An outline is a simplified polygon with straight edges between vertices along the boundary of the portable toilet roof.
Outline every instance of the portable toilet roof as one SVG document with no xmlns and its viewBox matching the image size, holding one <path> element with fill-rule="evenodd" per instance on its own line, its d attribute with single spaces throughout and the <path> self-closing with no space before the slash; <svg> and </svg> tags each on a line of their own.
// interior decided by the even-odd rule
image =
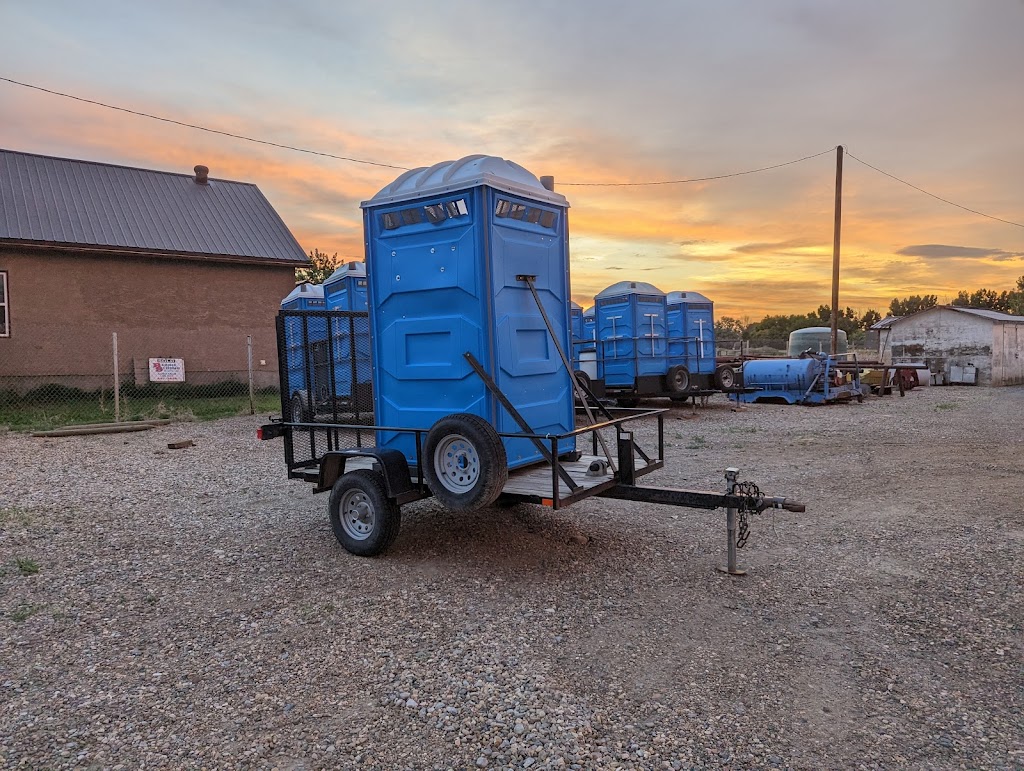
<svg viewBox="0 0 1024 771">
<path fill-rule="evenodd" d="M 569 305 L 570 309 L 580 311 L 582 316 L 582 306 L 577 303 L 574 301 L 570 301 Z"/>
<path fill-rule="evenodd" d="M 285 307 L 286 304 L 293 303 L 299 300 L 323 300 L 324 296 L 324 289 L 322 285 L 312 284 L 308 282 L 302 282 L 295 287 L 281 302 L 281 308 Z"/>
<path fill-rule="evenodd" d="M 583 318 L 588 319 L 593 319 L 595 315 L 595 306 L 590 306 L 589 308 L 585 309 L 582 313 Z"/>
<path fill-rule="evenodd" d="M 362 208 L 435 195 L 482 185 L 563 207 L 569 206 L 565 197 L 544 187 L 540 180 L 532 173 L 518 164 L 496 156 L 474 154 L 455 160 L 442 162 L 429 167 L 420 167 L 407 171 L 383 188 L 371 200 L 362 202 Z"/>
<path fill-rule="evenodd" d="M 324 286 L 349 276 L 356 277 L 366 277 L 366 271 L 365 262 L 357 261 L 352 261 L 341 264 L 324 282 Z"/>
<path fill-rule="evenodd" d="M 713 303 L 710 299 L 700 293 L 687 291 L 672 291 L 667 294 L 666 299 L 669 304 L 688 303 Z"/>
<path fill-rule="evenodd" d="M 596 295 L 595 299 L 622 295 L 635 294 L 646 294 L 664 297 L 665 293 L 650 283 L 630 281 L 623 281 L 612 285 L 603 290 Z"/>
</svg>

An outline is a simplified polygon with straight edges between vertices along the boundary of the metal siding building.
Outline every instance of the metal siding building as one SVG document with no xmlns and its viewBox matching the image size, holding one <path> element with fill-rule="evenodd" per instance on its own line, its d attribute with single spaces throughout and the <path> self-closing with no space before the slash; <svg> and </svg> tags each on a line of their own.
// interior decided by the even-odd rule
<svg viewBox="0 0 1024 771">
<path fill-rule="evenodd" d="M 86 388 L 109 387 L 112 373 L 111 334 L 117 332 L 122 375 L 146 382 L 149 357 L 184 358 L 188 381 L 235 379 L 246 370 L 246 335 L 254 337 L 257 385 L 277 384 L 275 316 L 282 299 L 294 286 L 294 269 L 308 262 L 305 253 L 256 185 L 208 177 L 205 167 L 198 167 L 195 176 L 0 150 L 0 270 L 7 288 L 4 299 L 8 325 L 0 333 L 0 388 L 19 390 L 48 381 Z"/>
<path fill-rule="evenodd" d="M 879 345 L 882 361 L 892 364 L 923 361 L 933 373 L 941 373 L 948 383 L 952 367 L 975 366 L 978 385 L 1001 386 L 1024 384 L 1024 318 L 989 310 L 951 306 L 937 306 L 908 316 L 885 320 L 875 325 L 880 335 Z"/>
</svg>

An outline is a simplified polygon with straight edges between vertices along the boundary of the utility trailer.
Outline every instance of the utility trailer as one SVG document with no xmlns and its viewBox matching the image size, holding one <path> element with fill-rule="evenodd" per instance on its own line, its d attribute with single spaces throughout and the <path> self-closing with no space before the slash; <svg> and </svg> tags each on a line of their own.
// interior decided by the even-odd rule
<svg viewBox="0 0 1024 771">
<path fill-rule="evenodd" d="M 520 431 L 499 431 L 477 414 L 450 414 L 431 425 L 413 428 L 345 422 L 336 402 L 331 414 L 319 413 L 313 421 L 296 420 L 289 412 L 288 389 L 282 389 L 282 416 L 262 426 L 256 435 L 262 440 L 282 438 L 288 478 L 313 483 L 315 493 L 329 492 L 328 513 L 335 537 L 346 550 L 358 556 L 375 556 L 387 550 L 399 533 L 402 506 L 433 496 L 450 509 L 461 512 L 494 504 L 531 503 L 557 510 L 593 496 L 726 512 L 726 561 L 722 571 L 741 576 L 736 554 L 749 538 L 749 516 L 771 508 L 802 512 L 805 506 L 788 498 L 765 496 L 755 484 L 739 481 L 737 468 L 726 469 L 724 490 L 718 492 L 639 485 L 640 478 L 664 467 L 664 409 L 613 409 L 591 400 L 576 415 L 585 425 L 560 434 L 532 432 L 522 415 L 469 351 L 463 358 Z M 541 460 L 509 469 L 505 448 L 507 442 L 530 442 Z M 656 421 L 656 440 L 646 448 L 636 440 L 634 429 L 640 421 Z M 377 436 L 402 437 L 414 448 L 415 463 L 400 448 L 377 446 Z M 366 365 L 344 360 L 345 349 L 332 347 L 327 372 Z M 278 333 L 308 333 L 309 325 L 289 324 L 279 317 Z M 351 312 L 327 311 L 331 326 L 347 322 Z M 601 432 L 615 433 L 612 451 Z M 285 360 L 280 370 L 286 379 L 289 371 Z M 298 312 L 281 311 L 282 317 Z"/>
</svg>

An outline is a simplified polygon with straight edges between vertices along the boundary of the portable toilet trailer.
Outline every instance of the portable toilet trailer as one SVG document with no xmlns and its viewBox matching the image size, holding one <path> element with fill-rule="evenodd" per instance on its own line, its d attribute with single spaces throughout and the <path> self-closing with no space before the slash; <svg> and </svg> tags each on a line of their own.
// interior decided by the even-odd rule
<svg viewBox="0 0 1024 771">
<path fill-rule="evenodd" d="M 369 282 L 374 402 L 378 426 L 428 429 L 420 456 L 415 433 L 378 430 L 377 447 L 400 449 L 410 466 L 420 462 L 430 491 L 448 508 L 463 509 L 486 505 L 497 498 L 510 469 L 534 463 L 545 457 L 530 439 L 499 437 L 498 433 L 524 433 L 499 400 L 495 388 L 503 394 L 535 434 L 562 434 L 575 430 L 571 373 L 565 368 L 554 343 L 571 357 L 567 200 L 521 166 L 498 157 L 475 155 L 405 172 L 362 206 Z M 525 277 L 530 275 L 552 328 L 553 340 Z M 575 438 L 567 437 L 557 447 L 559 455 L 575 451 Z M 470 354 L 484 372 L 478 372 L 465 354 Z"/>
<path fill-rule="evenodd" d="M 279 327 L 279 335 L 283 335 L 283 340 L 279 340 L 279 348 L 285 351 L 286 381 L 283 390 L 283 407 L 292 422 L 307 422 L 312 419 L 314 402 L 318 391 L 322 391 L 330 377 L 322 363 L 325 357 L 320 355 L 320 349 L 326 349 L 328 334 L 325 314 L 292 313 L 295 311 L 325 311 L 324 286 L 302 281 L 280 303 L 282 321 Z"/>
<path fill-rule="evenodd" d="M 368 317 L 343 317 L 331 319 L 332 357 L 335 371 L 334 378 L 334 396 L 342 409 L 368 413 L 372 409 L 371 396 L 371 383 L 372 355 L 370 349 Z M 327 310 L 364 312 L 368 310 L 366 266 L 364 262 L 350 261 L 339 266 L 323 284 Z"/>
<path fill-rule="evenodd" d="M 666 295 L 655 286 L 644 282 L 624 281 L 611 285 L 595 296 L 598 373 L 606 388 L 627 390 L 641 396 L 688 390 L 688 383 L 667 383 L 668 364 L 667 353 L 667 318 Z M 676 366 L 672 374 L 677 376 L 682 368 Z"/>
<path fill-rule="evenodd" d="M 367 283 L 365 262 L 350 261 L 339 266 L 325 281 L 323 285 L 323 293 L 328 310 L 367 311 Z"/>
<path fill-rule="evenodd" d="M 716 355 L 713 304 L 709 298 L 696 292 L 672 291 L 666 297 L 668 328 L 668 352 L 669 366 L 682 366 L 686 368 L 689 378 L 689 386 L 701 389 L 731 387 L 733 382 L 724 371 L 716 373 Z M 728 377 L 728 383 L 717 382 Z"/>
</svg>

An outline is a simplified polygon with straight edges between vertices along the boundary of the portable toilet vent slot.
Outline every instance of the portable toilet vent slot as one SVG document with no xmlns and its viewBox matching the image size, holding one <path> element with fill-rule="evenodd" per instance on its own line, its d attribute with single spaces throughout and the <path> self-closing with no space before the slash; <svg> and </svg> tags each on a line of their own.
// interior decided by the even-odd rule
<svg viewBox="0 0 1024 771">
<path fill-rule="evenodd" d="M 429 433 L 419 460 L 414 434 L 378 431 L 377 446 L 401 450 L 411 465 L 421 459 L 430 489 L 449 506 L 452 496 L 470 495 L 484 464 L 502 456 L 510 469 L 543 459 L 531 440 L 516 438 L 494 440 L 500 447 L 488 447 L 494 432 L 522 433 L 519 427 L 463 356 L 470 352 L 537 435 L 567 433 L 575 430 L 571 382 L 527 284 L 516 275 L 530 274 L 563 351 L 571 351 L 568 246 L 565 197 L 547 189 L 526 169 L 498 157 L 476 155 L 406 172 L 363 205 L 373 362 L 373 388 L 377 425 L 414 428 L 434 427 L 449 416 L 474 415 L 478 420 L 463 420 L 464 432 L 455 431 L 432 443 Z M 559 454 L 575 450 L 575 440 L 567 437 L 558 447 Z"/>
</svg>

